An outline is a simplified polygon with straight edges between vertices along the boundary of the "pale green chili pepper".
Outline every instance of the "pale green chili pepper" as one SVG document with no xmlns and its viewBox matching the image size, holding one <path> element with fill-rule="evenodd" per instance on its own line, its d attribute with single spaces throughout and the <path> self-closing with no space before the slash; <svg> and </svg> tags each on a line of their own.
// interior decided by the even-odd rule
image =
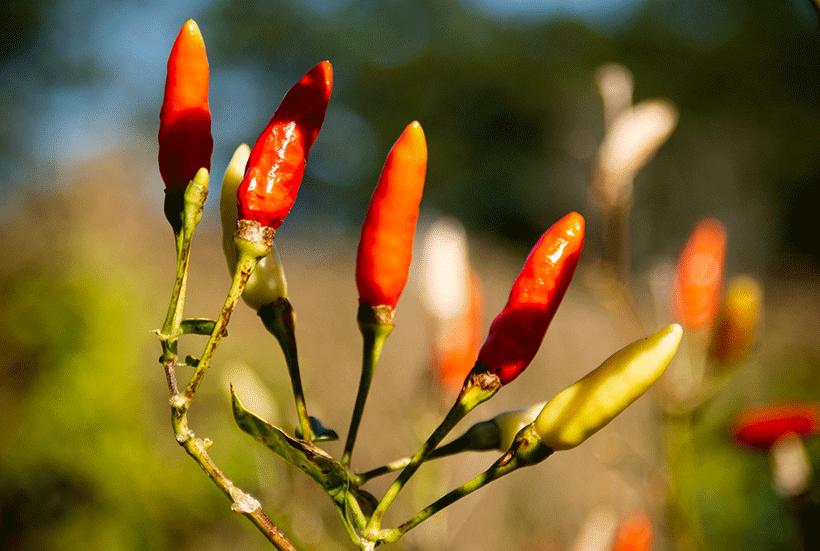
<svg viewBox="0 0 820 551">
<path fill-rule="evenodd" d="M 461 436 L 447 444 L 438 448 L 431 453 L 430 458 L 441 457 L 466 450 L 479 451 L 499 450 L 503 452 L 509 449 L 520 430 L 533 422 L 538 414 L 545 406 L 547 402 L 541 402 L 525 408 L 500 413 L 491 419 L 479 422 L 473 425 Z"/>
<path fill-rule="evenodd" d="M 497 449 L 500 451 L 507 451 L 510 447 L 521 429 L 534 421 L 539 413 L 545 406 L 547 402 L 541 402 L 528 407 L 502 413 L 493 418 L 492 422 L 497 426 L 500 439 Z"/>
<path fill-rule="evenodd" d="M 222 229 L 222 245 L 230 274 L 233 275 L 236 269 L 236 251 L 233 238 L 237 227 L 237 204 L 236 200 L 237 190 L 243 178 L 246 164 L 250 155 L 250 149 L 247 144 L 242 144 L 236 150 L 230 162 L 223 179 L 220 203 L 220 210 Z M 242 294 L 243 300 L 252 308 L 257 311 L 262 307 L 287 296 L 287 285 L 279 256 L 274 244 L 270 253 L 259 261 L 251 274 Z"/>
<path fill-rule="evenodd" d="M 677 324 L 673 324 L 645 338 L 631 344 L 612 355 L 600 366 L 552 399 L 544 408 L 534 422 L 534 429 L 542 443 L 555 451 L 566 450 L 577 446 L 611 421 L 652 386 L 660 377 L 671 362 L 682 337 L 682 327 Z"/>
</svg>

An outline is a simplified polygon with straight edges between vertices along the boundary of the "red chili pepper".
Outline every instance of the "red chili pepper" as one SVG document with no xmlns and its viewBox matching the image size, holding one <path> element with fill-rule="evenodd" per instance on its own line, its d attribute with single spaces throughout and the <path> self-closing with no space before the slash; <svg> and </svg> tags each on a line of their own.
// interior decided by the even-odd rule
<svg viewBox="0 0 820 551">
<path fill-rule="evenodd" d="M 357 256 L 356 279 L 360 302 L 374 307 L 384 305 L 394 308 L 407 282 L 412 255 L 412 246 L 426 172 L 427 148 L 424 133 L 420 124 L 415 121 L 407 127 L 391 149 L 372 197 L 362 229 Z"/>
<path fill-rule="evenodd" d="M 735 440 L 752 447 L 762 449 L 768 449 L 779 439 L 787 434 L 794 433 L 804 437 L 820 432 L 820 404 L 814 403 L 778 403 L 745 410 L 738 414 L 734 421 L 730 430 Z"/>
<path fill-rule="evenodd" d="M 250 220 L 275 229 L 281 225 L 294 203 L 303 177 L 304 169 L 311 148 L 321 128 L 332 89 L 332 65 L 324 60 L 317 65 L 289 90 L 268 125 L 256 141 L 251 153 L 244 178 L 237 191 L 239 220 Z"/>
<path fill-rule="evenodd" d="M 481 367 L 499 376 L 502 384 L 507 384 L 521 374 L 531 362 L 559 305 L 572 278 L 583 246 L 585 222 L 582 216 L 574 212 L 565 216 L 544 233 L 532 250 L 521 272 L 515 282 L 505 307 L 492 323 L 488 336 L 478 356 Z"/>
<path fill-rule="evenodd" d="M 184 190 L 200 168 L 210 169 L 213 141 L 211 133 L 211 117 L 208 104 L 209 70 L 204 41 L 197 24 L 190 19 L 182 28 L 173 46 L 168 62 L 164 99 L 160 114 L 159 145 L 158 159 L 160 172 L 167 189 L 171 191 Z"/>
<path fill-rule="evenodd" d="M 699 329 L 711 324 L 715 317 L 719 308 L 727 239 L 725 227 L 720 221 L 713 219 L 704 219 L 698 223 L 689 238 L 679 258 L 676 270 L 673 293 L 673 310 L 677 319 L 688 329 Z"/>
</svg>

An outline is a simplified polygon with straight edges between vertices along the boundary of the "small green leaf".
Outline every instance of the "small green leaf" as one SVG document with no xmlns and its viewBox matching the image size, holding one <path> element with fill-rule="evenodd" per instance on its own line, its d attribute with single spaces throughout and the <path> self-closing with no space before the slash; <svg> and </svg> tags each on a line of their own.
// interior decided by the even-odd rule
<svg viewBox="0 0 820 551">
<path fill-rule="evenodd" d="M 313 437 L 313 441 L 317 442 L 326 441 L 334 441 L 338 440 L 338 435 L 335 430 L 325 427 L 320 420 L 312 416 L 309 416 L 310 427 Z M 300 427 L 298 425 L 295 429 L 296 438 L 304 438 Z"/>
<path fill-rule="evenodd" d="M 372 514 L 378 505 L 378 499 L 367 491 L 355 487 L 351 489 L 351 491 L 359 503 L 365 516 L 369 518 Z"/>
<path fill-rule="evenodd" d="M 214 330 L 216 324 L 215 320 L 203 318 L 189 318 L 187 319 L 183 319 L 180 324 L 180 330 L 181 334 L 190 334 L 210 336 Z"/>
<path fill-rule="evenodd" d="M 280 429 L 272 425 L 245 409 L 231 387 L 234 417 L 240 429 L 270 449 L 287 462 L 299 468 L 319 483 L 334 501 L 343 500 L 350 484 L 347 472 L 343 466 L 322 450 L 311 445 L 304 441 L 292 438 Z"/>
</svg>

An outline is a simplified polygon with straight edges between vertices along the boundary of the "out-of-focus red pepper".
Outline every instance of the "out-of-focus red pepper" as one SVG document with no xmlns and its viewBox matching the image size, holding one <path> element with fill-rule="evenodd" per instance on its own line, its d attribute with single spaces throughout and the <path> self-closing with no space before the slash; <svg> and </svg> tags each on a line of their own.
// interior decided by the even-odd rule
<svg viewBox="0 0 820 551">
<path fill-rule="evenodd" d="M 480 351 L 475 371 L 488 371 L 497 375 L 504 386 L 523 372 L 533 359 L 572 278 L 583 246 L 585 222 L 582 216 L 574 212 L 565 216 L 544 233 L 531 252 L 511 291 L 507 304 L 491 325 L 488 336 Z"/>
<path fill-rule="evenodd" d="M 720 221 L 713 219 L 704 219 L 698 223 L 689 238 L 681 254 L 676 268 L 673 292 L 673 310 L 676 318 L 688 329 L 699 329 L 710 325 L 714 320 L 720 303 L 721 289 L 727 240 L 725 227 Z"/>
<path fill-rule="evenodd" d="M 356 279 L 360 302 L 372 307 L 383 306 L 394 308 L 407 282 L 412 255 L 412 247 L 426 172 L 427 150 L 425 136 L 420 124 L 415 121 L 407 127 L 391 149 L 372 197 L 362 229 L 357 256 Z"/>
<path fill-rule="evenodd" d="M 804 437 L 820 432 L 820 404 L 814 403 L 777 403 L 755 408 L 747 409 L 738 414 L 731 426 L 730 431 L 735 440 L 749 446 L 760 449 L 768 449 L 778 440 L 788 434 L 793 433 Z"/>
<path fill-rule="evenodd" d="M 481 344 L 481 329 L 483 314 L 483 290 L 478 276 L 472 269 L 469 274 L 468 289 L 468 306 L 444 327 L 449 331 L 444 335 L 443 343 L 436 352 L 436 358 L 435 362 L 438 369 L 438 377 L 444 389 L 457 391 L 463 383 L 465 376 L 469 373 Z"/>
<path fill-rule="evenodd" d="M 625 519 L 619 526 L 615 541 L 613 547 L 613 551 L 651 551 L 653 543 L 653 526 L 650 518 L 644 511 Z"/>
<path fill-rule="evenodd" d="M 204 41 L 198 26 L 193 20 L 188 20 L 182 28 L 173 46 L 168 62 L 164 99 L 160 114 L 160 126 L 158 138 L 159 148 L 158 160 L 160 172 L 168 191 L 184 190 L 200 168 L 210 169 L 213 141 L 211 133 L 211 117 L 208 104 L 209 70 Z"/>
<path fill-rule="evenodd" d="M 332 65 L 325 60 L 317 65 L 289 90 L 270 122 L 257 140 L 251 152 L 245 175 L 237 191 L 239 220 L 249 220 L 274 229 L 278 228 L 294 204 L 303 176 L 305 164 L 312 146 L 322 126 L 332 89 Z"/>
</svg>

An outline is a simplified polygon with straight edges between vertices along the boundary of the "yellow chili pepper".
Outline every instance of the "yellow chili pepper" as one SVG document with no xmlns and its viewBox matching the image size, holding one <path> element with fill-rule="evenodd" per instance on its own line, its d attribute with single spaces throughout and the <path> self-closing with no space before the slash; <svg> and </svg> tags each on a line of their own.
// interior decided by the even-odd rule
<svg viewBox="0 0 820 551">
<path fill-rule="evenodd" d="M 673 324 L 645 338 L 631 344 L 612 355 L 599 367 L 571 386 L 560 393 L 545 406 L 534 422 L 535 431 L 542 443 L 556 451 L 571 449 L 577 446 L 607 424 L 650 388 L 661 376 L 673 358 L 682 336 L 682 327 L 677 324 Z"/>
</svg>

